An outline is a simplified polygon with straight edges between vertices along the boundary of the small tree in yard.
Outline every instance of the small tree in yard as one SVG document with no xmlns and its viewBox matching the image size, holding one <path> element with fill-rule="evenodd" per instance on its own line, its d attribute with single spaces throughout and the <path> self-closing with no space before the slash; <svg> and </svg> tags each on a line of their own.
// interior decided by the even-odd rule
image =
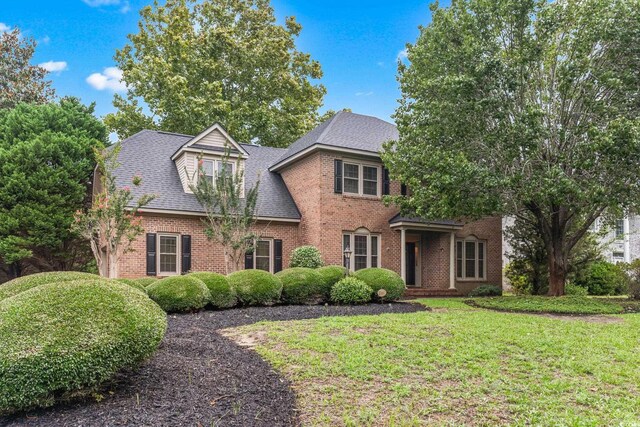
<svg viewBox="0 0 640 427">
<path fill-rule="evenodd" d="M 100 177 L 100 192 L 94 195 L 91 208 L 86 211 L 77 210 L 73 228 L 90 242 L 92 252 L 96 261 L 99 272 L 101 276 L 112 278 L 118 277 L 118 262 L 125 253 L 132 251 L 131 245 L 144 231 L 140 223 L 141 219 L 137 214 L 139 209 L 150 203 L 156 196 L 143 194 L 133 203 L 134 197 L 131 187 L 125 186 L 118 188 L 114 172 L 119 166 L 117 159 L 121 144 L 117 144 L 112 149 L 101 152 L 96 151 L 97 166 Z M 132 186 L 139 187 L 142 181 L 141 177 L 136 175 L 132 180 Z"/>
<path fill-rule="evenodd" d="M 203 220 L 207 237 L 223 247 L 226 273 L 238 271 L 245 254 L 253 252 L 258 235 L 253 231 L 257 220 L 256 211 L 259 181 L 251 188 L 244 189 L 244 171 L 238 158 L 234 169 L 230 160 L 230 151 L 226 149 L 221 162 L 222 170 L 218 170 L 210 180 L 205 173 L 203 158 L 198 159 L 198 169 L 196 176 L 190 177 L 190 188 L 205 211 L 206 219 Z"/>
<path fill-rule="evenodd" d="M 479 218 L 491 215 L 514 216 L 529 225 L 544 243 L 549 277 L 549 295 L 563 295 L 571 253 L 597 217 L 619 215 L 637 210 L 640 204 L 640 103 L 640 1 L 636 0 L 457 0 L 448 8 L 432 7 L 432 23 L 423 29 L 416 44 L 408 47 L 409 65 L 400 64 L 400 82 L 403 96 L 395 116 L 400 135 L 398 142 L 388 144 L 383 157 L 393 177 L 411 188 L 411 196 L 390 198 L 404 210 L 428 218 Z"/>
</svg>

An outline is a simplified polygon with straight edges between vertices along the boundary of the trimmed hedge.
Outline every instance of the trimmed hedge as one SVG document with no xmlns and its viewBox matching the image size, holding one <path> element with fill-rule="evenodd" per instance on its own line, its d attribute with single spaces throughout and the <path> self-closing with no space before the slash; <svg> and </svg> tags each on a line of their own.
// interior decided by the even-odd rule
<svg viewBox="0 0 640 427">
<path fill-rule="evenodd" d="M 474 297 L 480 297 L 501 296 L 502 294 L 502 288 L 495 285 L 481 285 L 472 290 L 467 296 Z"/>
<path fill-rule="evenodd" d="M 354 277 L 346 277 L 335 284 L 331 291 L 331 301 L 337 304 L 363 304 L 371 301 L 373 290 L 363 281 Z"/>
<path fill-rule="evenodd" d="M 133 368 L 154 353 L 164 336 L 167 324 L 165 313 L 145 295 L 124 284 L 104 281 L 79 280 L 68 282 L 41 285 L 0 302 L 0 410 L 0 414 L 49 406 L 58 401 L 88 393 L 121 370 Z"/>
<path fill-rule="evenodd" d="M 234 272 L 227 276 L 231 287 L 236 291 L 239 301 L 244 305 L 271 305 L 275 304 L 279 301 L 282 291 L 282 283 L 278 277 L 268 272 L 261 270 L 253 270 L 251 269 Z"/>
<path fill-rule="evenodd" d="M 146 288 L 141 284 L 139 283 L 134 279 L 110 279 L 113 281 L 120 282 L 139 290 L 144 293 L 147 294 Z"/>
<path fill-rule="evenodd" d="M 25 291 L 45 284 L 66 282 L 78 280 L 95 280 L 102 279 L 100 276 L 93 274 L 81 272 L 45 272 L 19 277 L 10 281 L 0 285 L 0 301 L 18 294 Z"/>
<path fill-rule="evenodd" d="M 173 276 L 159 280 L 148 287 L 147 290 L 150 298 L 160 305 L 160 307 L 168 313 L 181 312 L 191 312 L 200 310 L 208 304 L 211 298 L 210 292 L 206 285 L 200 280 L 194 277 L 184 276 Z"/>
<path fill-rule="evenodd" d="M 329 301 L 332 287 L 339 281 L 347 276 L 347 270 L 345 267 L 337 265 L 330 265 L 323 267 L 319 268 L 316 270 L 323 280 L 323 287 L 322 291 L 325 298 Z"/>
<path fill-rule="evenodd" d="M 282 281 L 282 302 L 289 304 L 317 304 L 323 302 L 325 298 L 324 289 L 324 279 L 315 269 L 300 267 L 295 267 L 280 271 L 275 275 Z"/>
<path fill-rule="evenodd" d="M 551 297 L 543 296 L 502 296 L 504 297 L 481 298 L 468 300 L 468 304 L 479 307 L 503 311 L 543 313 L 576 314 L 584 315 L 605 314 L 618 314 L 623 313 L 624 309 L 615 299 L 605 299 L 574 296 Z"/>
<path fill-rule="evenodd" d="M 230 308 L 235 306 L 238 302 L 237 295 L 234 289 L 230 285 L 228 279 L 224 275 L 212 272 L 196 272 L 186 275 L 189 277 L 194 277 L 202 281 L 206 285 L 210 292 L 211 295 L 210 304 L 217 308 Z"/>
<path fill-rule="evenodd" d="M 140 277 L 142 278 L 133 279 L 135 282 L 141 285 L 145 288 L 149 287 L 152 284 L 159 280 L 158 279 L 154 277 Z"/>
<path fill-rule="evenodd" d="M 318 268 L 323 266 L 324 262 L 321 256 L 319 249 L 314 246 L 307 245 L 295 248 L 292 252 L 290 262 L 290 268 L 298 267 L 313 268 Z"/>
<path fill-rule="evenodd" d="M 356 271 L 353 276 L 363 281 L 372 289 L 373 297 L 376 300 L 382 300 L 377 296 L 377 292 L 381 289 L 386 290 L 386 294 L 382 299 L 385 301 L 395 301 L 401 298 L 406 288 L 404 282 L 400 276 L 394 271 L 382 268 L 368 268 Z"/>
</svg>

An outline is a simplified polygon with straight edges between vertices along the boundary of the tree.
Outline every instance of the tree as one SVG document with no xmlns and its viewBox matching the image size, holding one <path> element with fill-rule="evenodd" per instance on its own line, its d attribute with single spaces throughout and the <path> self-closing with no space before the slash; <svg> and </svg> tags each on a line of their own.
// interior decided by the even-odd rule
<svg viewBox="0 0 640 427">
<path fill-rule="evenodd" d="M 118 263 L 123 255 L 132 251 L 132 244 L 138 236 L 144 232 L 138 210 L 151 202 L 156 196 L 145 194 L 140 196 L 135 203 L 131 187 L 127 186 L 117 187 L 115 171 L 120 165 L 117 160 L 121 145 L 119 143 L 109 149 L 102 151 L 96 150 L 97 170 L 100 182 L 99 190 L 93 197 L 90 209 L 76 211 L 72 229 L 77 232 L 89 241 L 100 275 L 104 277 L 118 278 Z M 132 178 L 132 185 L 139 187 L 143 179 L 137 175 Z"/>
<path fill-rule="evenodd" d="M 129 35 L 130 43 L 116 53 L 115 58 L 128 88 L 126 98 L 116 95 L 114 103 L 119 112 L 106 116 L 105 123 L 123 139 L 145 127 L 195 135 L 218 121 L 239 141 L 256 142 L 266 146 L 285 147 L 312 128 L 316 124 L 325 89 L 322 85 L 314 85 L 310 80 L 322 78 L 321 64 L 296 49 L 295 40 L 302 28 L 293 17 L 287 18 L 284 26 L 277 25 L 269 0 L 232 0 L 196 2 L 192 0 L 168 0 L 163 7 L 157 2 L 142 9 L 138 33 Z M 152 115 L 146 115 L 138 100 L 143 100 Z"/>
<path fill-rule="evenodd" d="M 432 7 L 432 24 L 422 29 L 417 43 L 408 48 L 409 65 L 400 64 L 401 101 L 395 116 L 401 136 L 396 144 L 388 144 L 383 156 L 393 176 L 408 185 L 413 195 L 393 198 L 402 208 L 426 217 L 478 218 L 488 215 L 512 215 L 533 226 L 546 247 L 550 295 L 563 295 L 569 255 L 597 217 L 618 215 L 637 208 L 640 201 L 640 90 L 640 4 L 638 0 L 524 0 L 457 0 L 448 8 Z"/>
<path fill-rule="evenodd" d="M 245 190 L 244 179 L 244 171 L 239 159 L 235 164 L 235 168 L 230 160 L 230 153 L 228 148 L 223 156 L 221 164 L 225 166 L 223 171 L 218 171 L 213 180 L 206 179 L 204 171 L 202 157 L 198 161 L 199 166 L 195 176 L 189 177 L 189 186 L 198 201 L 204 209 L 206 217 L 203 221 L 207 237 L 223 247 L 225 266 L 227 274 L 239 270 L 245 253 L 253 252 L 258 235 L 254 231 L 257 220 L 256 211 L 259 183 L 259 179 L 255 185 Z"/>
<path fill-rule="evenodd" d="M 21 102 L 32 103 L 45 103 L 52 100 L 55 93 L 51 87 L 51 82 L 44 79 L 48 72 L 43 67 L 29 65 L 36 47 L 35 41 L 31 38 L 24 37 L 17 27 L 11 31 L 0 33 L 0 109 L 12 108 Z"/>
<path fill-rule="evenodd" d="M 88 201 L 87 195 L 94 166 L 93 149 L 103 147 L 107 140 L 107 133 L 103 124 L 93 115 L 94 107 L 82 105 L 76 98 L 65 98 L 56 103 L 39 105 L 31 104 L 19 104 L 15 109 L 0 109 L 0 260 L 9 270 L 9 277 L 19 276 L 24 268 L 31 267 L 36 271 L 63 270 L 80 267 L 88 249 L 69 228 L 73 220 L 74 212 Z"/>
</svg>

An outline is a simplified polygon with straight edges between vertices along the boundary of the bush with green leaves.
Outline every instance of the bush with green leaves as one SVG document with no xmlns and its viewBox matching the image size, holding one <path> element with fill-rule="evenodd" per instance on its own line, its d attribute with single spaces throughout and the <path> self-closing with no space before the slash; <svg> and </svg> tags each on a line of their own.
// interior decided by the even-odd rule
<svg viewBox="0 0 640 427">
<path fill-rule="evenodd" d="M 19 277 L 10 281 L 0 285 L 0 301 L 30 289 L 43 285 L 53 283 L 59 283 L 78 280 L 93 280 L 102 279 L 100 276 L 88 273 L 68 271 L 69 272 L 48 272 L 40 273 Z"/>
<path fill-rule="evenodd" d="M 37 286 L 0 302 L 0 410 L 0 414 L 49 406 L 59 401 L 87 394 L 122 370 L 134 368 L 154 353 L 164 336 L 167 324 L 165 313 L 152 301 L 140 292 L 125 284 L 100 280 L 77 280 Z"/>
<path fill-rule="evenodd" d="M 133 279 L 135 282 L 141 285 L 145 288 L 146 288 L 157 281 L 158 281 L 158 279 L 154 277 L 140 277 L 142 278 Z"/>
<path fill-rule="evenodd" d="M 290 267 L 318 268 L 323 266 L 324 262 L 321 255 L 319 249 L 313 246 L 308 245 L 295 248 L 292 252 L 290 262 Z"/>
<path fill-rule="evenodd" d="M 364 304 L 370 302 L 372 297 L 373 292 L 372 288 L 363 281 L 354 277 L 347 277 L 337 282 L 333 287 L 331 291 L 331 301 L 337 304 L 349 305 L 352 304 Z"/>
<path fill-rule="evenodd" d="M 323 287 L 322 291 L 324 296 L 326 300 L 329 300 L 332 287 L 339 281 L 347 276 L 348 272 L 346 268 L 342 266 L 336 265 L 331 265 L 327 266 L 321 267 L 316 270 L 323 280 Z"/>
<path fill-rule="evenodd" d="M 235 306 L 238 302 L 237 295 L 235 291 L 231 286 L 226 276 L 213 272 L 196 272 L 188 274 L 188 277 L 194 277 L 202 281 L 206 285 L 210 292 L 211 296 L 210 302 L 213 307 L 218 308 L 230 308 Z"/>
<path fill-rule="evenodd" d="M 397 273 L 391 270 L 382 268 L 367 268 L 356 271 L 353 276 L 365 282 L 372 290 L 374 300 L 395 301 L 401 298 L 406 288 L 403 280 Z M 381 298 L 378 295 L 378 291 L 383 288 L 386 292 L 385 296 Z"/>
<path fill-rule="evenodd" d="M 621 266 L 604 261 L 599 261 L 591 264 L 575 278 L 575 284 L 588 290 L 589 295 L 620 295 L 628 293 L 629 279 Z"/>
<path fill-rule="evenodd" d="M 589 291 L 585 288 L 577 285 L 572 282 L 568 282 L 565 286 L 565 295 L 570 296 L 587 296 Z"/>
<path fill-rule="evenodd" d="M 474 297 L 481 297 L 502 296 L 502 287 L 495 285 L 486 284 L 477 287 L 470 292 L 467 296 Z"/>
<path fill-rule="evenodd" d="M 139 290 L 147 294 L 147 291 L 145 287 L 136 280 L 134 279 L 110 279 L 113 281 L 120 282 Z"/>
<path fill-rule="evenodd" d="M 295 267 L 280 271 L 276 275 L 283 284 L 281 299 L 283 303 L 292 304 L 317 304 L 325 301 L 324 286 L 325 282 L 323 278 L 315 269 L 300 267 Z"/>
<path fill-rule="evenodd" d="M 253 305 L 273 305 L 279 302 L 282 291 L 282 283 L 278 277 L 268 272 L 261 270 L 248 269 L 235 272 L 227 276 L 231 287 L 235 290 L 239 300 L 244 305 L 250 306 Z"/>
<path fill-rule="evenodd" d="M 172 276 L 157 281 L 147 288 L 148 295 L 153 300 L 164 310 L 168 313 L 181 312 L 192 312 L 197 311 L 205 307 L 209 302 L 211 298 L 210 292 L 206 285 L 200 280 L 194 277 L 184 276 Z"/>
</svg>

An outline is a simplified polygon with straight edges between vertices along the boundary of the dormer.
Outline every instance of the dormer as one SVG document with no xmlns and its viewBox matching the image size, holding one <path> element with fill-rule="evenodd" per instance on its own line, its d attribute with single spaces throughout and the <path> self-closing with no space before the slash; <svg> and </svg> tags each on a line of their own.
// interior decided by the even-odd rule
<svg viewBox="0 0 640 427">
<path fill-rule="evenodd" d="M 221 125 L 216 123 L 212 126 L 188 141 L 174 153 L 171 158 L 174 162 L 178 171 L 183 188 L 186 193 L 192 193 L 189 187 L 190 179 L 197 179 L 198 159 L 201 157 L 203 161 L 203 167 L 206 175 L 214 176 L 223 166 L 222 162 L 226 148 L 230 151 L 229 160 L 234 169 L 238 163 L 240 168 L 244 169 L 244 163 L 248 156 L 247 151 L 229 135 Z"/>
</svg>

